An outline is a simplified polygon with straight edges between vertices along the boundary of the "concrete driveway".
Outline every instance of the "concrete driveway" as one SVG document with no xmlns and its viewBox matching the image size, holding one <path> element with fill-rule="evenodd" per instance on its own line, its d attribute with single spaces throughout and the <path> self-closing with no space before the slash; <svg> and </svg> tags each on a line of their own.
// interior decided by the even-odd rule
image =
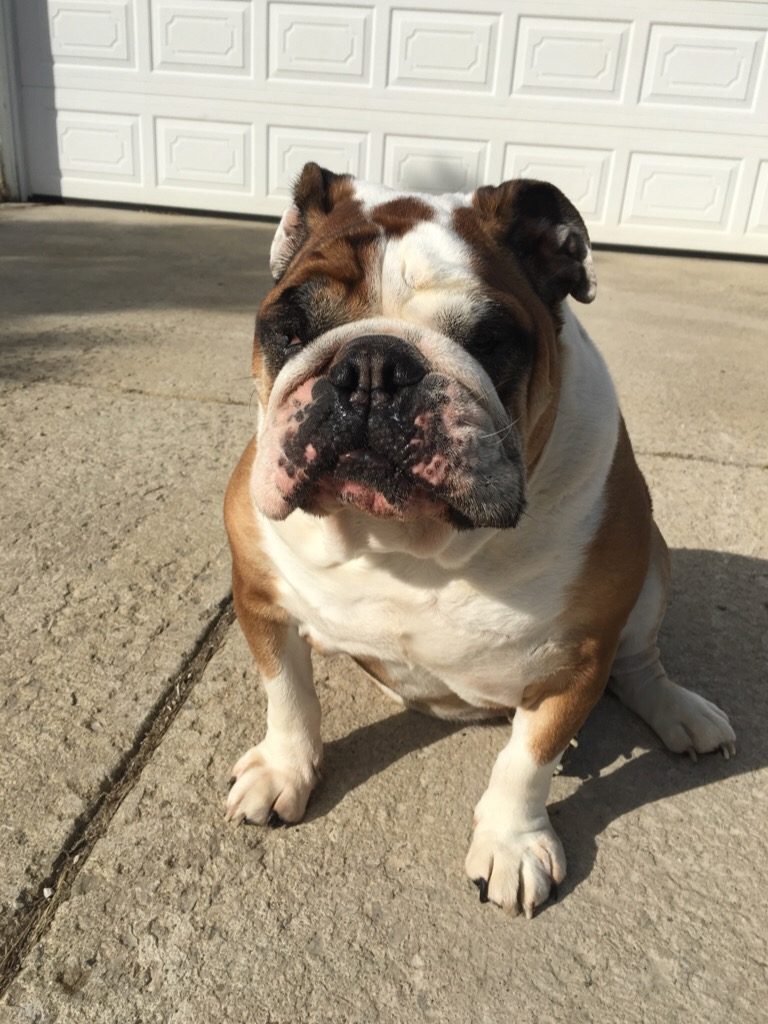
<svg viewBox="0 0 768 1024">
<path fill-rule="evenodd" d="M 265 703 L 231 609 L 221 502 L 228 473 L 251 431 L 249 364 L 253 314 L 264 289 L 271 228 L 248 222 L 65 206 L 0 207 L 2 543 L 0 914 L 3 1024 L 202 1022 L 575 1022 L 763 1021 L 768 967 L 766 669 L 768 592 L 767 265 L 607 252 L 597 253 L 598 300 L 579 312 L 608 359 L 673 558 L 674 593 L 662 638 L 669 673 L 726 708 L 740 737 L 735 761 L 709 755 L 696 764 L 667 753 L 649 730 L 609 697 L 597 707 L 553 787 L 550 812 L 567 850 L 570 874 L 559 899 L 529 923 L 480 904 L 462 869 L 473 807 L 506 732 L 505 726 L 453 726 L 397 710 L 344 659 L 316 661 L 327 749 L 325 780 L 300 827 L 275 832 L 224 824 L 223 803 L 230 765 L 262 733 Z"/>
</svg>

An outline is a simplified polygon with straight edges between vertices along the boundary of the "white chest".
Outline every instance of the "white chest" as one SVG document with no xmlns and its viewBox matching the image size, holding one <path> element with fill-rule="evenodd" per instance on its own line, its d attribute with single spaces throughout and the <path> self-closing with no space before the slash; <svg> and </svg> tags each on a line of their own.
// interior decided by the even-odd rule
<svg viewBox="0 0 768 1024">
<path fill-rule="evenodd" d="M 377 659 L 409 683 L 410 696 L 417 696 L 421 684 L 425 690 L 434 689 L 435 679 L 468 702 L 516 704 L 525 686 L 560 666 L 563 654 L 551 629 L 562 608 L 564 580 L 550 558 L 538 566 L 532 563 L 512 574 L 499 564 L 500 552 L 494 549 L 473 560 L 471 572 L 454 572 L 405 554 L 366 555 L 335 565 L 316 565 L 303 554 L 313 546 L 295 532 L 317 529 L 310 518 L 299 519 L 268 527 L 267 551 L 280 572 L 280 602 L 298 622 L 300 630 L 315 646 L 329 653 L 343 652 L 361 659 Z"/>
</svg>

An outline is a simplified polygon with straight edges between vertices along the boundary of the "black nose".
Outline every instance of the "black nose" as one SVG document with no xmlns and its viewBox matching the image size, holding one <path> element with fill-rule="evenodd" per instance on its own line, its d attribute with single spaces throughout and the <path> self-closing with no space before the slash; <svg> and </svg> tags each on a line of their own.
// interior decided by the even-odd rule
<svg viewBox="0 0 768 1024">
<path fill-rule="evenodd" d="M 420 356 L 413 348 L 396 337 L 384 335 L 372 335 L 359 338 L 343 349 L 337 362 L 333 364 L 328 375 L 330 381 L 347 401 L 361 405 L 389 403 L 401 389 L 418 383 L 426 374 L 426 366 Z"/>
</svg>

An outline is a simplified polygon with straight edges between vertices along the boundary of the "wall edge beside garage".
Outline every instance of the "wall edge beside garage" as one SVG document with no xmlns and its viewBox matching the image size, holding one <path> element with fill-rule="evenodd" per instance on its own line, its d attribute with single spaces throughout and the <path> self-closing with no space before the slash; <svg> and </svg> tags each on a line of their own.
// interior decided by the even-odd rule
<svg viewBox="0 0 768 1024">
<path fill-rule="evenodd" d="M 11 0 L 0 0 L 0 201 L 21 201 L 27 197 L 27 187 L 20 119 L 20 96 L 14 12 Z"/>
</svg>

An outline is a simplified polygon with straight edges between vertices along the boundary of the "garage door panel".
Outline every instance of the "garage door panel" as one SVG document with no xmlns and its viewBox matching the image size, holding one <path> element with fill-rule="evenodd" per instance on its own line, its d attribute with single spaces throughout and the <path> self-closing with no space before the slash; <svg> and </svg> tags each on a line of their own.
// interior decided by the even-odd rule
<svg viewBox="0 0 768 1024">
<path fill-rule="evenodd" d="M 767 5 L 743 0 L 701 0 L 697 3 L 618 0 L 608 8 L 592 0 L 489 3 L 474 11 L 461 0 L 422 0 L 416 4 L 257 0 L 15 0 L 24 86 L 22 92 L 32 188 L 37 193 L 265 214 L 280 213 L 295 175 L 308 158 L 401 188 L 454 191 L 510 176 L 534 176 L 554 181 L 577 203 L 597 241 L 768 254 L 768 75 L 766 71 Z"/>
<path fill-rule="evenodd" d="M 53 83 L 57 71 L 65 76 L 81 69 L 90 74 L 125 69 L 132 72 L 138 68 L 138 52 L 134 0 L 48 0 L 47 5 L 37 0 L 31 0 L 16 12 L 20 72 L 22 85 L 44 85 Z"/>
<path fill-rule="evenodd" d="M 161 189 L 169 187 L 203 190 L 207 192 L 230 191 L 253 195 L 253 176 L 251 171 L 252 129 L 251 124 L 156 117 L 154 121 L 154 147 L 157 163 L 157 186 Z"/>
<path fill-rule="evenodd" d="M 250 0 L 153 0 L 151 7 L 152 15 L 152 69 L 161 72 L 193 73 L 199 75 L 224 74 L 250 78 L 252 74 L 251 9 Z"/>
<path fill-rule="evenodd" d="M 371 40 L 374 11 L 372 7 L 296 4 L 271 2 L 267 5 L 269 33 L 269 79 L 279 82 L 295 80 L 367 85 L 371 79 Z"/>
<path fill-rule="evenodd" d="M 641 100 L 648 103 L 702 104 L 709 108 L 718 107 L 739 108 L 749 112 L 754 108 L 757 82 L 765 43 L 765 33 L 761 31 L 736 29 L 726 26 L 715 27 L 687 25 L 653 24 L 651 28 Z"/>
<path fill-rule="evenodd" d="M 730 226 L 736 180 L 741 164 L 741 160 L 672 154 L 635 152 L 631 154 L 621 222 L 687 226 L 695 228 L 702 226 L 724 230 Z"/>
<path fill-rule="evenodd" d="M 434 137 L 426 139 L 417 136 L 387 135 L 384 140 L 384 168 L 382 177 L 384 184 L 402 190 L 445 192 L 470 192 L 487 180 L 488 143 L 480 139 L 466 140 Z"/>
<path fill-rule="evenodd" d="M 369 173 L 368 167 L 369 133 L 317 128 L 306 126 L 294 127 L 282 125 L 269 125 L 266 150 L 269 165 L 268 178 L 268 197 L 280 203 L 282 209 L 289 200 L 292 185 L 306 162 L 313 160 L 338 173 L 350 173 L 360 177 L 367 177 Z"/>
<path fill-rule="evenodd" d="M 436 89 L 454 92 L 473 92 L 492 93 L 497 87 L 495 74 L 498 60 L 501 14 L 495 15 L 402 9 L 393 9 L 392 14 L 388 83 L 390 87 L 414 89 Z"/>
<path fill-rule="evenodd" d="M 556 98 L 620 101 L 623 95 L 630 35 L 633 26 L 630 21 L 521 16 L 519 22 L 513 93 Z"/>
<path fill-rule="evenodd" d="M 139 121 L 137 117 L 95 113 L 86 111 L 60 111 L 56 119 L 58 162 L 61 173 L 66 177 L 102 179 L 112 178 L 126 182 L 139 182 L 141 177 L 138 133 Z"/>
<path fill-rule="evenodd" d="M 54 61 L 63 64 L 69 63 L 107 67 L 135 67 L 136 60 L 132 10 L 130 0 L 100 0 L 88 3 L 83 0 L 50 0 L 49 11 L 50 48 Z"/>
</svg>

